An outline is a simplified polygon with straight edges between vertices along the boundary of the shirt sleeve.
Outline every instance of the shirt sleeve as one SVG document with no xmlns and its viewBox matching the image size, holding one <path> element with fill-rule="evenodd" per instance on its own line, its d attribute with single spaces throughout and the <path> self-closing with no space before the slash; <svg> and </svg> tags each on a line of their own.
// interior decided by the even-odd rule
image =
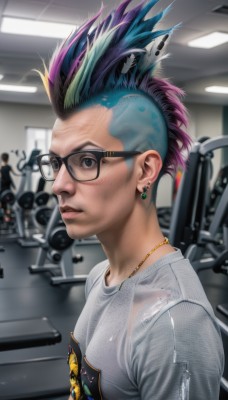
<svg viewBox="0 0 228 400">
<path fill-rule="evenodd" d="M 151 320 L 144 321 L 136 336 L 136 341 L 132 347 L 132 360 L 134 379 L 139 389 L 141 399 L 146 400 L 154 399 L 159 400 L 219 400 L 220 380 L 223 372 L 224 364 L 224 356 L 222 343 L 220 333 L 216 323 L 203 307 L 197 304 L 186 302 L 182 302 L 162 314 L 155 322 Z"/>
</svg>

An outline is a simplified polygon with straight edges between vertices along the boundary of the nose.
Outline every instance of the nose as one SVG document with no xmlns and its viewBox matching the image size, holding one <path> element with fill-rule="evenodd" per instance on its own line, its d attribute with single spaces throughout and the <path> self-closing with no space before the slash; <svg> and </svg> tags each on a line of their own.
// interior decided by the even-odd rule
<svg viewBox="0 0 228 400">
<path fill-rule="evenodd" d="M 73 194 L 75 190 L 75 187 L 76 181 L 72 179 L 72 178 L 69 174 L 64 164 L 62 164 L 54 182 L 53 181 L 52 189 L 55 195 L 60 195 L 63 193 Z"/>
</svg>

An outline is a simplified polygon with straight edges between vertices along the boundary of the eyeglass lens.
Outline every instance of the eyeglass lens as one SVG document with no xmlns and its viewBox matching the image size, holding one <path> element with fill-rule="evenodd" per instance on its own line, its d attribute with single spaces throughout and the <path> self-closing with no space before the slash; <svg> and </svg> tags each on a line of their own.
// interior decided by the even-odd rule
<svg viewBox="0 0 228 400">
<path fill-rule="evenodd" d="M 95 155 L 89 152 L 80 152 L 69 155 L 64 162 L 66 165 L 68 171 L 72 177 L 78 180 L 92 180 L 97 177 L 98 169 L 98 163 L 97 159 Z M 44 155 L 41 160 L 40 166 L 41 166 L 42 173 L 45 179 L 50 180 L 55 180 L 58 173 L 62 164 L 62 160 L 58 157 L 53 155 Z"/>
</svg>

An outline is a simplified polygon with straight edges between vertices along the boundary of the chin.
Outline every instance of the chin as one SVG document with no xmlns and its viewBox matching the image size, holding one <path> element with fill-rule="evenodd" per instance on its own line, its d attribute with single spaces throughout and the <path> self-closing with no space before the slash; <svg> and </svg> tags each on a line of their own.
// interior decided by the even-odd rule
<svg viewBox="0 0 228 400">
<path fill-rule="evenodd" d="M 70 226 L 66 226 L 67 233 L 70 238 L 75 240 L 79 240 L 88 238 L 94 235 L 94 233 L 83 231 L 78 227 L 76 226 L 72 226 L 68 225 Z"/>
</svg>

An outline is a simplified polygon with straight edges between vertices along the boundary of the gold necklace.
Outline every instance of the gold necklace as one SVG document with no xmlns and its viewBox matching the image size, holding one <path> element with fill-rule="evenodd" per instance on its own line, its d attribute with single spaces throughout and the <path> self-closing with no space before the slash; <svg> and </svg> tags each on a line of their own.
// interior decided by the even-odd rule
<svg viewBox="0 0 228 400">
<path fill-rule="evenodd" d="M 153 253 L 159 248 L 164 245 L 169 244 L 169 241 L 167 237 L 165 237 L 162 242 L 161 242 L 151 249 L 144 257 L 137 266 L 130 274 L 126 279 L 128 279 L 135 275 L 136 273 L 148 258 L 152 253 Z M 105 280 L 110 273 L 110 265 L 105 275 Z M 120 284 L 120 289 L 124 281 Z"/>
</svg>

